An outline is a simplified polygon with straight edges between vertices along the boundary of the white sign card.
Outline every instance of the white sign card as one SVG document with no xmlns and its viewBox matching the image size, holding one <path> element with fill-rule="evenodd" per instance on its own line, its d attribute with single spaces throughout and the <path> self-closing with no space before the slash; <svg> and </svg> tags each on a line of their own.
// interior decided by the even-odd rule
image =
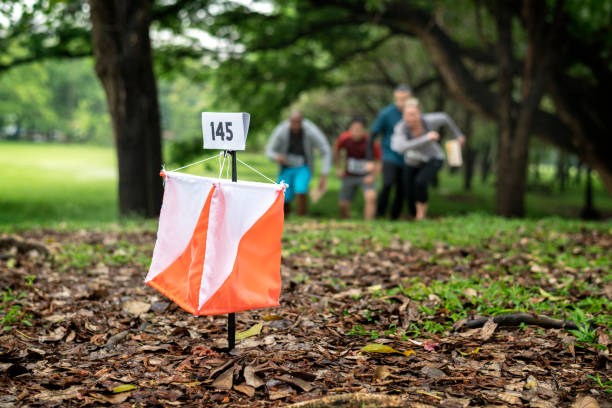
<svg viewBox="0 0 612 408">
<path fill-rule="evenodd" d="M 245 146 L 250 122 L 250 114 L 242 112 L 237 113 L 219 112 L 202 112 L 203 149 L 213 149 L 233 151 L 240 150 L 245 150 Z"/>
</svg>

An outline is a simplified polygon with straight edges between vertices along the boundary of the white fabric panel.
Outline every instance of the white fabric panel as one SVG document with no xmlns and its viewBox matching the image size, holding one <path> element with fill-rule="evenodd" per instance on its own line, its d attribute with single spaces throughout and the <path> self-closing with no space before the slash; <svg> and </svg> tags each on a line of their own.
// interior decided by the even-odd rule
<svg viewBox="0 0 612 408">
<path fill-rule="evenodd" d="M 271 206 L 282 189 L 283 185 L 248 182 L 242 182 L 232 183 L 222 179 L 213 193 L 211 204 L 203 274 L 200 288 L 198 309 L 200 309 L 222 285 L 230 275 L 235 262 L 239 243 L 242 237 Z"/>
<path fill-rule="evenodd" d="M 145 282 L 149 281 L 163 271 L 183 253 L 190 241 L 203 207 L 213 184 L 214 179 L 205 178 L 172 172 L 167 172 L 163 202 L 161 210 L 156 244 L 154 249 L 152 263 Z"/>
</svg>

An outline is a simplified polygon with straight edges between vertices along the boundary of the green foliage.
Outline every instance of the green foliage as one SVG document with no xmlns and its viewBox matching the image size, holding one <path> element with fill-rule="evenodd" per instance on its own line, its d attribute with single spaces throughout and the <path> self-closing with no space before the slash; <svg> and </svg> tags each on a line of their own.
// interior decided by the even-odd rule
<svg viewBox="0 0 612 408">
<path fill-rule="evenodd" d="M 111 244 L 94 244 L 94 245 L 83 243 L 65 245 L 60 253 L 55 255 L 54 260 L 55 264 L 63 271 L 74 271 L 87 273 L 89 269 L 101 265 L 108 267 L 119 267 L 130 264 L 136 264 L 145 269 L 150 265 L 151 260 L 148 246 L 143 249 L 142 246 L 131 243 L 125 240 L 121 240 Z"/>
<path fill-rule="evenodd" d="M 0 135 L 8 138 L 27 137 L 32 138 L 34 133 L 43 134 L 47 139 L 62 141 L 85 142 L 107 145 L 112 145 L 110 121 L 102 89 L 93 71 L 92 61 L 88 59 L 77 61 L 54 61 L 32 64 L 14 69 L 0 75 L 0 121 L 5 127 L 13 124 L 17 129 L 12 133 L 0 130 Z M 25 133 L 25 135 L 13 134 L 17 131 Z"/>
<path fill-rule="evenodd" d="M 1 297 L 0 308 L 0 324 L 5 331 L 9 331 L 21 325 L 31 326 L 32 314 L 24 311 L 22 301 L 25 297 L 25 292 L 15 293 L 9 286 L 0 292 Z"/>
<path fill-rule="evenodd" d="M 599 373 L 598 373 L 594 376 L 587 374 L 587 377 L 592 380 L 596 382 L 604 392 L 612 394 L 612 379 L 605 380 L 601 378 Z"/>
</svg>

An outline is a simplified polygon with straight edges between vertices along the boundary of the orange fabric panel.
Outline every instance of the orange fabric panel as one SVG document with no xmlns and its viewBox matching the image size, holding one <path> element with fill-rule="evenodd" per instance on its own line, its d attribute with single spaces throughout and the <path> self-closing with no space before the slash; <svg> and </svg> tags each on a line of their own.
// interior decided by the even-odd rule
<svg viewBox="0 0 612 408">
<path fill-rule="evenodd" d="M 150 281 L 146 283 L 160 292 L 172 300 L 189 313 L 196 314 L 198 305 L 199 290 L 202 277 L 205 254 L 208 224 L 212 196 L 215 189 L 213 185 L 208 195 L 199 217 L 191 239 L 184 252 L 167 268 Z"/>
<path fill-rule="evenodd" d="M 283 229 L 284 215 L 283 211 L 284 195 L 280 192 L 274 203 L 264 214 L 243 236 L 239 244 L 236 259 L 231 274 L 216 293 L 208 300 L 198 312 L 199 315 L 210 315 L 230 313 L 258 308 L 279 306 L 278 300 L 280 295 L 281 285 L 280 273 L 281 239 Z"/>
</svg>

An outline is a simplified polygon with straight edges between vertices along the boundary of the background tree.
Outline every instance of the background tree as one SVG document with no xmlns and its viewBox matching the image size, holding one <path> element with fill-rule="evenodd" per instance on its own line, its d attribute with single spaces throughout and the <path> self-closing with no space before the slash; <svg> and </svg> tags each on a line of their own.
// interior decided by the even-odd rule
<svg viewBox="0 0 612 408">
<path fill-rule="evenodd" d="M 378 47 L 393 35 L 416 37 L 422 42 L 450 95 L 470 111 L 496 121 L 499 125 L 497 212 L 507 216 L 523 216 L 529 135 L 536 134 L 562 148 L 575 152 L 598 170 L 608 190 L 612 192 L 612 164 L 606 157 L 610 141 L 604 140 L 605 130 L 610 128 L 609 117 L 601 110 L 603 93 L 610 76 L 610 35 L 612 4 L 607 0 L 598 3 L 573 1 L 461 2 L 339 1 L 300 0 L 278 3 L 272 13 L 259 13 L 239 5 L 216 15 L 210 30 L 217 36 L 240 43 L 247 51 L 244 55 L 224 57 L 222 75 L 228 75 L 239 58 L 242 62 L 240 66 L 253 80 L 253 90 L 261 91 L 259 77 L 290 98 L 293 89 L 328 85 L 331 77 L 326 74 L 356 55 Z M 596 93 L 597 97 L 590 102 L 579 86 L 590 82 L 594 85 L 582 88 Z M 228 76 L 224 82 L 237 97 L 232 79 Z M 287 72 L 301 72 L 303 77 L 293 78 Z M 554 106 L 543 104 L 545 98 L 554 99 Z M 282 56 L 280 65 L 270 55 Z M 566 81 L 574 86 L 559 88 Z M 313 64 L 313 54 L 319 56 Z"/>
<path fill-rule="evenodd" d="M 0 72 L 16 66 L 48 58 L 77 58 L 94 54 L 96 72 L 103 86 L 107 99 L 117 153 L 119 170 L 119 205 L 121 214 L 135 214 L 152 217 L 157 216 L 161 205 L 162 187 L 158 174 L 162 161 L 160 117 L 149 30 L 155 20 L 159 30 L 170 29 L 178 34 L 181 29 L 179 12 L 198 12 L 208 2 L 202 1 L 179 1 L 168 4 L 154 4 L 152 0 L 129 1 L 104 1 L 92 0 L 87 3 L 73 0 L 59 2 L 39 2 L 24 4 L 18 1 L 10 1 L 0 4 L 1 21 L 0 44 L 6 51 L 0 59 Z M 184 41 L 180 44 L 161 44 L 162 54 L 168 58 L 201 56 L 192 45 Z M 170 65 L 160 57 L 160 66 L 165 67 Z"/>
</svg>

